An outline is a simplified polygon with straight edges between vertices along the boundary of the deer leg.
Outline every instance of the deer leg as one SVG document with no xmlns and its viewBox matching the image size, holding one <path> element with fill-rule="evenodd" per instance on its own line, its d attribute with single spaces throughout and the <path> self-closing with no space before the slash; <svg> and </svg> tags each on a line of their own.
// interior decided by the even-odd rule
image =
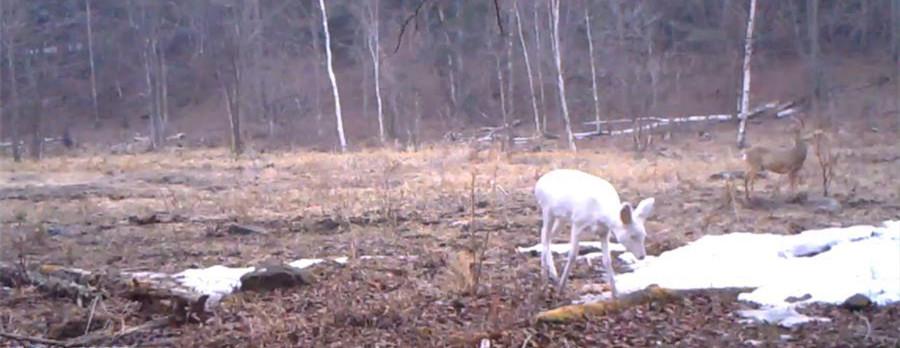
<svg viewBox="0 0 900 348">
<path fill-rule="evenodd" d="M 542 278 L 546 280 L 548 277 L 554 281 L 558 279 L 553 257 L 553 256 L 550 250 L 550 243 L 553 235 L 559 224 L 559 219 L 553 217 L 549 210 L 544 210 L 542 219 L 543 221 L 541 233 L 541 239 L 542 247 L 541 260 Z"/>
<path fill-rule="evenodd" d="M 611 253 L 609 247 L 609 234 L 608 230 L 602 238 L 603 260 L 606 275 L 611 288 L 612 296 L 613 299 L 616 299 L 618 295 L 615 283 L 614 274 L 614 270 L 612 264 Z"/>
<path fill-rule="evenodd" d="M 751 198 L 750 194 L 752 190 L 753 182 L 755 178 L 755 171 L 750 171 L 746 172 L 744 179 L 745 199 L 749 202 Z"/>
<path fill-rule="evenodd" d="M 792 193 L 795 193 L 796 191 L 797 184 L 799 177 L 798 178 L 798 173 L 796 171 L 789 173 L 790 185 L 790 189 Z"/>
<path fill-rule="evenodd" d="M 578 254 L 579 248 L 579 234 L 581 230 L 581 226 L 573 222 L 571 231 L 570 240 L 570 249 L 567 261 L 563 269 L 559 283 L 558 287 L 561 292 L 563 290 L 567 281 L 567 277 L 572 266 Z"/>
</svg>

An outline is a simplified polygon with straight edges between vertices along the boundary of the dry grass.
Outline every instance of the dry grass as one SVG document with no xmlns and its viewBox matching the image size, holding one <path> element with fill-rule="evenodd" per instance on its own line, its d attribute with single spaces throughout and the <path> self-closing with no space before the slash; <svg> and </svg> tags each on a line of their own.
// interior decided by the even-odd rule
<svg viewBox="0 0 900 348">
<path fill-rule="evenodd" d="M 842 158 L 835 165 L 829 193 L 844 206 L 839 213 L 820 212 L 806 205 L 788 203 L 773 191 L 775 176 L 760 181 L 756 194 L 764 203 L 748 205 L 728 182 L 709 180 L 711 174 L 741 168 L 737 150 L 732 146 L 733 130 L 725 127 L 706 143 L 682 133 L 641 153 L 630 152 L 630 139 L 599 139 L 583 145 L 577 155 L 566 151 L 517 152 L 507 156 L 489 150 L 472 157 L 468 146 L 427 146 L 417 152 L 370 150 L 347 154 L 286 152 L 263 153 L 236 159 L 223 150 L 195 150 L 136 155 L 84 155 L 15 164 L 0 158 L 0 227 L 0 259 L 57 262 L 83 268 L 174 271 L 217 264 L 242 265 L 304 257 L 393 255 L 413 257 L 381 266 L 354 265 L 351 271 L 305 295 L 324 301 L 330 321 L 305 321 L 297 325 L 328 327 L 354 323 L 372 313 L 390 313 L 391 318 L 439 320 L 419 313 L 422 306 L 433 306 L 434 298 L 475 302 L 461 305 L 486 309 L 478 315 L 461 313 L 461 323 L 494 323 L 493 316 L 527 317 L 559 300 L 536 296 L 537 260 L 514 254 L 514 247 L 537 243 L 539 219 L 531 191 L 537 176 L 553 168 L 578 168 L 610 179 L 624 199 L 633 203 L 649 195 L 657 198 L 657 209 L 648 224 L 648 251 L 655 254 L 705 235 L 737 231 L 788 233 L 836 224 L 873 223 L 900 216 L 895 174 L 900 172 L 900 160 L 888 134 L 830 134 L 831 151 Z M 243 312 L 207 329 L 194 339 L 230 341 L 217 335 L 235 321 L 255 327 L 245 339 L 264 340 L 268 332 L 287 337 L 304 327 L 284 328 L 277 320 L 291 303 L 300 314 L 308 304 L 296 293 L 285 292 L 267 296 L 277 304 L 256 303 L 257 295 L 240 296 L 225 306 Z M 822 192 L 815 158 L 807 162 L 800 191 Z M 222 233 L 224 224 L 236 222 L 263 226 L 268 234 L 239 236 Z M 750 138 L 770 146 L 788 145 L 787 138 L 778 137 L 780 124 L 772 124 L 769 129 L 753 128 L 751 135 L 766 134 L 771 138 Z M 572 276 L 573 288 L 596 281 L 597 272 L 579 265 Z M 134 222 L 162 211 L 174 220 L 146 224 Z M 378 305 L 368 309 L 346 302 L 359 290 L 364 302 Z M 525 304 L 516 306 L 498 300 L 498 292 Z M 22 331 L 40 334 L 40 325 L 22 323 Z M 399 268 L 409 276 L 393 276 Z"/>
</svg>

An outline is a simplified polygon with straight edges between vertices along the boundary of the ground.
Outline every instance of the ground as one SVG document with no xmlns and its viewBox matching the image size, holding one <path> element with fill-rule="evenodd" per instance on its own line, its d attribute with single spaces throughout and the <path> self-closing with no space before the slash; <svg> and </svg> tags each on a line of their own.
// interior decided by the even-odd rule
<svg viewBox="0 0 900 348">
<path fill-rule="evenodd" d="M 540 278 L 538 257 L 515 252 L 515 247 L 538 243 L 540 219 L 530 190 L 539 174 L 556 167 L 578 168 L 610 179 L 624 199 L 634 204 L 644 197 L 656 197 L 656 208 L 648 223 L 648 252 L 655 255 L 706 235 L 733 232 L 795 233 L 812 228 L 878 223 L 900 217 L 898 142 L 894 124 L 849 126 L 830 133 L 838 159 L 830 195 L 840 203 L 840 210 L 816 208 L 821 193 L 820 170 L 812 148 L 797 195 L 788 191 L 785 178 L 773 174 L 758 182 L 754 200 L 747 202 L 727 181 L 709 178 L 712 174 L 741 169 L 739 151 L 733 147 L 734 124 L 705 125 L 711 136 L 698 137 L 698 129 L 679 129 L 669 137 L 657 136 L 653 146 L 639 154 L 631 151 L 630 138 L 602 138 L 583 142 L 577 154 L 561 150 L 474 153 L 466 144 L 439 144 L 413 152 L 365 150 L 348 154 L 297 152 L 258 153 L 235 159 L 224 150 L 170 149 L 151 154 L 117 155 L 82 153 L 17 164 L 1 159 L 0 186 L 1 261 L 57 263 L 86 269 L 177 272 L 186 268 L 217 265 L 242 266 L 309 257 L 351 256 L 350 262 L 311 285 L 263 293 L 241 292 L 224 301 L 209 321 L 168 327 L 127 337 L 116 343 L 162 346 L 475 346 L 485 337 L 498 347 L 547 346 L 894 346 L 900 342 L 900 304 L 854 312 L 831 306 L 814 306 L 803 311 L 832 318 L 832 323 L 814 323 L 791 329 L 759 324 L 743 324 L 734 312 L 749 305 L 736 301 L 733 293 L 699 291 L 675 303 L 641 305 L 613 314 L 565 324 L 539 324 L 530 319 L 537 313 L 577 299 L 584 285 L 601 282 L 601 265 L 578 263 L 566 294 L 556 294 Z M 50 297 L 30 287 L 1 288 L 0 331 L 62 340 L 83 334 L 89 316 L 92 329 L 113 332 L 148 321 L 151 316 L 124 299 L 112 298 L 92 304 Z M 763 145 L 788 146 L 785 121 L 769 119 L 750 125 L 750 141 Z M 229 234 L 224 227 L 233 222 L 258 226 L 266 231 L 245 235 Z M 479 277 L 472 276 L 471 250 L 485 253 Z M 362 255 L 389 256 L 384 258 L 360 259 Z"/>
</svg>

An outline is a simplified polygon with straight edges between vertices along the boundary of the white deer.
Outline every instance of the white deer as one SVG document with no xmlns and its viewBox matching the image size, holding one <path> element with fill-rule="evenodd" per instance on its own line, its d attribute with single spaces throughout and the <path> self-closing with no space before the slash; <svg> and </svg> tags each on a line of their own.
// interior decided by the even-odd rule
<svg viewBox="0 0 900 348">
<path fill-rule="evenodd" d="M 616 189 L 607 181 L 601 178 L 581 171 L 570 169 L 557 169 L 547 173 L 538 179 L 533 192 L 542 211 L 542 226 L 541 235 L 542 249 L 541 260 L 542 276 L 545 280 L 549 269 L 551 279 L 558 282 L 558 290 L 563 290 L 570 268 L 578 253 L 579 234 L 587 228 L 600 233 L 605 270 L 612 292 L 613 298 L 617 297 L 613 270 L 609 247 L 610 231 L 616 236 L 616 240 L 620 243 L 639 260 L 646 256 L 645 243 L 646 232 L 644 222 L 653 210 L 655 199 L 651 197 L 641 201 L 634 210 L 628 202 L 622 203 Z M 571 227 L 569 255 L 561 277 L 558 276 L 550 249 L 550 241 L 562 219 L 570 221 Z"/>
</svg>

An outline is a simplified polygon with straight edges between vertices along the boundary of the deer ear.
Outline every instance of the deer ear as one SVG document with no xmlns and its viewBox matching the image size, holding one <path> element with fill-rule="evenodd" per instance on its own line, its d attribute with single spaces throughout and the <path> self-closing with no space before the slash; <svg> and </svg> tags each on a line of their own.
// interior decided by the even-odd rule
<svg viewBox="0 0 900 348">
<path fill-rule="evenodd" d="M 628 203 L 623 203 L 620 210 L 620 218 L 624 226 L 625 225 L 629 225 L 633 223 L 632 208 L 630 204 Z"/>
<path fill-rule="evenodd" d="M 645 199 L 640 202 L 635 209 L 636 215 L 641 219 L 645 219 L 649 217 L 653 210 L 655 202 L 655 198 L 651 197 Z"/>
</svg>

